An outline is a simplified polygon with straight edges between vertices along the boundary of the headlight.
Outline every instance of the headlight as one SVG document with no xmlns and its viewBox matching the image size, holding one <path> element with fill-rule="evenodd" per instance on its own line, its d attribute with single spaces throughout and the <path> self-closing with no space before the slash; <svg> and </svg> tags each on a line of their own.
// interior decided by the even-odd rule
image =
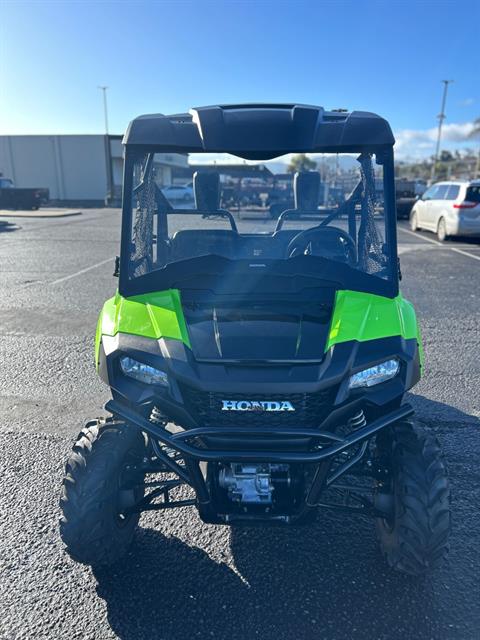
<svg viewBox="0 0 480 640">
<path fill-rule="evenodd" d="M 349 388 L 352 389 L 362 387 L 370 387 L 388 380 L 394 377 L 398 374 L 401 365 L 397 359 L 391 359 L 373 367 L 361 371 L 351 376 L 349 382 Z"/>
<path fill-rule="evenodd" d="M 168 386 L 168 378 L 166 373 L 149 365 L 140 362 L 127 356 L 122 356 L 120 359 L 120 366 L 123 373 L 128 376 L 141 382 L 148 384 L 157 384 L 166 387 Z"/>
</svg>

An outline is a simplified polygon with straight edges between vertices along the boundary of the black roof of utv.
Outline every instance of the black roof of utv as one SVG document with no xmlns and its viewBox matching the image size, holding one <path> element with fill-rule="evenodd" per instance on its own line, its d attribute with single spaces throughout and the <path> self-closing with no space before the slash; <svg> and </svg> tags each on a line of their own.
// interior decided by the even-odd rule
<svg viewBox="0 0 480 640">
<path fill-rule="evenodd" d="M 167 115 L 157 114 L 140 116 L 130 123 L 123 141 L 127 146 L 150 147 L 156 151 L 183 152 L 227 152 L 246 159 L 268 159 L 291 152 L 357 152 L 382 148 L 395 142 L 391 129 L 387 121 L 376 114 L 365 112 L 326 111 L 318 106 L 287 104 L 245 104 L 241 105 L 219 105 L 195 108 L 185 114 Z"/>
</svg>

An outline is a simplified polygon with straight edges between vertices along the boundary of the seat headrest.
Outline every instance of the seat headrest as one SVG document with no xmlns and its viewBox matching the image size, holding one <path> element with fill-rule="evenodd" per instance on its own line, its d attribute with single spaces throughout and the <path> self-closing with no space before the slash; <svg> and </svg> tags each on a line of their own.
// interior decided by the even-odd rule
<svg viewBox="0 0 480 640">
<path fill-rule="evenodd" d="M 320 174 L 315 171 L 309 171 L 307 172 L 297 172 L 294 176 L 294 195 L 295 209 L 312 211 L 317 209 L 319 203 L 320 181 Z"/>
<path fill-rule="evenodd" d="M 219 177 L 218 173 L 202 172 L 196 171 L 193 176 L 193 183 L 196 209 L 200 211 L 216 211 L 219 209 L 220 197 L 220 190 Z"/>
</svg>

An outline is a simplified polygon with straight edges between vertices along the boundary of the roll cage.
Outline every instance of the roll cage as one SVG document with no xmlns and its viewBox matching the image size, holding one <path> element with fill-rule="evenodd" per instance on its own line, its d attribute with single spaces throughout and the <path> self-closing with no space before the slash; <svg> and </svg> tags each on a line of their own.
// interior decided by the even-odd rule
<svg viewBox="0 0 480 640">
<path fill-rule="evenodd" d="M 146 158 L 144 174 L 147 174 L 155 153 L 228 153 L 246 160 L 268 160 L 287 153 L 340 153 L 359 154 L 360 159 L 375 154 L 377 164 L 382 165 L 384 180 L 385 232 L 389 255 L 388 280 L 383 281 L 338 264 L 336 280 L 340 288 L 350 288 L 393 297 L 398 294 L 398 273 L 396 251 L 396 226 L 393 157 L 394 138 L 387 122 L 375 114 L 360 112 L 329 112 L 320 107 L 301 105 L 247 105 L 198 107 L 187 114 L 142 116 L 131 122 L 123 141 L 126 147 L 122 235 L 119 292 L 127 296 L 173 287 L 180 288 L 188 276 L 188 268 L 182 261 L 167 265 L 159 272 L 147 273 L 134 280 L 129 278 L 132 218 L 131 199 L 129 195 L 142 188 L 142 181 L 135 183 L 133 175 L 134 167 L 141 157 Z M 206 255 L 195 258 L 195 271 L 209 277 L 225 268 L 225 258 L 217 255 Z M 237 231 L 235 220 L 230 212 L 220 209 L 214 212 L 197 209 L 193 211 L 182 210 L 182 214 L 201 214 L 204 218 L 213 217 L 212 213 L 229 221 L 233 231 Z M 167 214 L 178 213 L 157 188 L 155 197 L 157 210 L 163 208 Z M 287 209 L 280 215 L 275 232 L 280 231 L 285 221 L 294 219 L 299 213 L 297 209 Z M 289 275 L 276 261 L 267 265 L 263 275 Z M 318 222 L 323 227 L 340 212 L 333 211 Z M 248 261 L 237 260 L 238 267 L 248 267 Z M 295 259 L 301 271 L 304 262 L 300 256 Z M 322 271 L 332 273 L 327 264 L 322 264 Z M 354 204 L 356 194 L 352 193 L 348 201 Z M 350 231 L 353 217 L 347 214 Z"/>
</svg>

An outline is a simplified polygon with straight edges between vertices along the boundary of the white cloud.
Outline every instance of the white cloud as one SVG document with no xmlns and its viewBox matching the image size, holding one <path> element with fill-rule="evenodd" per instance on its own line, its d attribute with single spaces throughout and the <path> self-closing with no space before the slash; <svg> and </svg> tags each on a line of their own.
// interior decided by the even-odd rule
<svg viewBox="0 0 480 640">
<path fill-rule="evenodd" d="M 394 132 L 396 140 L 395 149 L 396 158 L 402 160 L 418 160 L 432 156 L 435 151 L 438 130 L 437 126 L 427 129 L 405 129 Z M 474 127 L 474 122 L 465 122 L 463 123 L 444 123 L 442 130 L 442 136 L 441 149 L 454 150 L 469 147 L 473 149 L 478 146 L 477 138 L 470 137 Z M 205 154 L 190 154 L 189 158 L 190 164 L 237 164 L 241 161 L 247 165 L 258 164 L 270 164 L 264 161 L 258 161 L 242 160 L 227 153 Z M 292 154 L 288 154 L 280 159 L 283 164 L 288 164 Z M 320 154 L 308 154 L 317 161 L 321 161 L 324 156 Z M 278 166 L 274 171 L 279 171 Z M 353 154 L 354 159 L 357 154 Z"/>
<path fill-rule="evenodd" d="M 434 154 L 437 137 L 438 127 L 422 130 L 406 129 L 395 132 L 396 143 L 395 148 L 396 156 L 400 159 L 420 159 Z M 452 123 L 444 124 L 442 130 L 442 148 L 453 149 L 466 143 L 472 144 L 473 140 L 470 136 L 474 127 L 474 122 L 467 122 L 465 123 Z"/>
<path fill-rule="evenodd" d="M 467 98 L 459 102 L 459 105 L 463 107 L 468 107 L 474 104 L 475 102 L 474 98 Z"/>
</svg>

